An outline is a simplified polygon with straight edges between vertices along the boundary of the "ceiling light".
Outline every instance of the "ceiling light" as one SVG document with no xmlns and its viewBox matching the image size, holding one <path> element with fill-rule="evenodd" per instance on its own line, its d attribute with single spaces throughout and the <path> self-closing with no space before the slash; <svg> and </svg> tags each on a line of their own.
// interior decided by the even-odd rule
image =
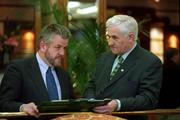
<svg viewBox="0 0 180 120">
<path fill-rule="evenodd" d="M 68 8 L 72 8 L 79 7 L 81 3 L 79 2 L 71 1 L 69 2 L 68 3 Z"/>
<path fill-rule="evenodd" d="M 153 0 L 156 2 L 160 2 L 160 0 Z"/>
<path fill-rule="evenodd" d="M 81 9 L 77 9 L 77 11 L 75 11 L 79 14 L 88 14 L 97 12 L 97 6 L 93 6 L 89 7 Z"/>
</svg>

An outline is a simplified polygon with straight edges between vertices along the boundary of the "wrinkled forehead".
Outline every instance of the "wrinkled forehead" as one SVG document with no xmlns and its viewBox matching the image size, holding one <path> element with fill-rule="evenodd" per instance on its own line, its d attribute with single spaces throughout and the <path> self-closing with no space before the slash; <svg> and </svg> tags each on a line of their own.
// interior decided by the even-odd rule
<svg viewBox="0 0 180 120">
<path fill-rule="evenodd" d="M 128 30 L 124 29 L 124 27 L 113 25 L 112 25 L 106 28 L 106 35 L 109 34 L 123 34 L 127 33 Z"/>
</svg>

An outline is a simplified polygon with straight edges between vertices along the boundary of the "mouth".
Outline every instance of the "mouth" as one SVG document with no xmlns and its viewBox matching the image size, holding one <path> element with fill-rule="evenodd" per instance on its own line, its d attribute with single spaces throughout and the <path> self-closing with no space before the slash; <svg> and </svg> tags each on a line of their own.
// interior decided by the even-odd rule
<svg viewBox="0 0 180 120">
<path fill-rule="evenodd" d="M 109 47 L 113 50 L 117 49 L 114 47 L 113 47 Z"/>
<path fill-rule="evenodd" d="M 56 57 L 55 60 L 57 61 L 61 61 L 63 58 L 59 56 L 60 57 Z"/>
</svg>

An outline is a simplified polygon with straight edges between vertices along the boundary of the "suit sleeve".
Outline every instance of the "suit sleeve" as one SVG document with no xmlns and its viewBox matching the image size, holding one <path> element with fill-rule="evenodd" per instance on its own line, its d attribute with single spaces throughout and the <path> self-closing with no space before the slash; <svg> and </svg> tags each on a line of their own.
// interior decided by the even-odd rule
<svg viewBox="0 0 180 120">
<path fill-rule="evenodd" d="M 102 57 L 104 56 L 101 56 L 97 61 L 96 67 L 93 73 L 92 74 L 91 78 L 88 82 L 88 84 L 83 95 L 84 98 L 89 98 L 87 99 L 95 98 L 96 85 L 95 84 L 96 77 L 98 76 L 97 73 L 96 69 L 98 69 L 98 65 L 99 67 L 102 62 L 103 64 L 102 60 L 103 58 Z"/>
<path fill-rule="evenodd" d="M 87 89 L 86 87 L 84 94 L 83 95 L 84 98 L 92 99 L 90 98 L 95 98 L 95 88 L 94 79 L 92 78 L 88 83 Z M 94 74 L 93 76 L 95 76 Z"/>
<path fill-rule="evenodd" d="M 100 99 L 98 98 L 97 97 L 97 92 L 99 92 L 99 86 L 96 85 L 100 83 L 101 85 L 101 80 L 100 82 L 101 78 L 100 77 L 104 76 L 105 73 L 107 76 L 106 72 L 102 71 L 102 67 L 106 66 L 105 65 L 105 60 L 107 60 L 107 58 L 111 58 L 113 56 L 109 57 L 108 54 L 109 56 L 109 52 L 104 52 L 106 53 L 102 53 L 102 54 L 97 60 L 96 67 L 89 82 L 88 83 L 87 88 L 85 90 L 84 97 L 87 98 L 93 98 Z M 102 99 L 104 98 L 99 98 Z"/>
<path fill-rule="evenodd" d="M 13 111 L 16 112 L 14 111 L 19 111 L 19 109 L 20 105 L 24 104 L 20 102 L 16 102 L 21 96 L 21 79 L 20 74 L 21 74 L 19 69 L 18 68 L 15 64 L 10 64 L 7 69 L 3 77 L 2 82 L 0 86 L 0 110 L 3 111 L 9 112 Z"/>
</svg>

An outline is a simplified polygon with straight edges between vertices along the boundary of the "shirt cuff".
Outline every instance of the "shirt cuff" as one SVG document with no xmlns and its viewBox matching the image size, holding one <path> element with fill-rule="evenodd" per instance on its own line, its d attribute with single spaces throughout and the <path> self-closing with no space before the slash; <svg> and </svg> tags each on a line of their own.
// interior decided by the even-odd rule
<svg viewBox="0 0 180 120">
<path fill-rule="evenodd" d="M 19 109 L 20 112 L 23 112 L 23 108 L 24 104 L 22 104 Z"/>
<path fill-rule="evenodd" d="M 119 99 L 115 99 L 117 103 L 117 107 L 116 111 L 119 111 L 121 108 L 121 101 Z"/>
</svg>

